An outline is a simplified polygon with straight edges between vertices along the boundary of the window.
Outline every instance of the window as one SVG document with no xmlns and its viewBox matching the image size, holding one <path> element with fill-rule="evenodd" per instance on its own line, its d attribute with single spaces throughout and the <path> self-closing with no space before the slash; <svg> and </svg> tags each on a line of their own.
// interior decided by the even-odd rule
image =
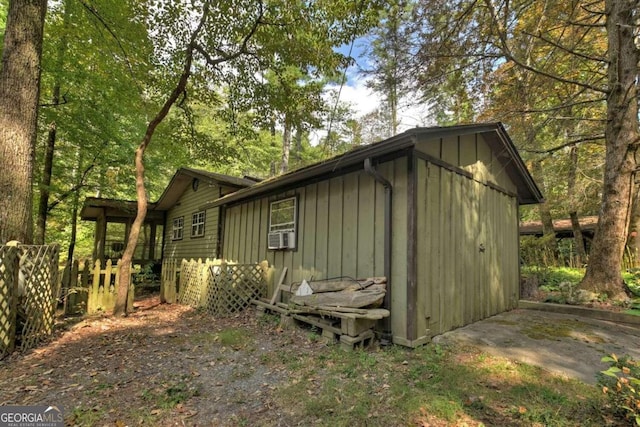
<svg viewBox="0 0 640 427">
<path fill-rule="evenodd" d="M 273 202 L 270 205 L 269 232 L 286 231 L 295 231 L 296 221 L 296 197 L 293 197 Z"/>
<path fill-rule="evenodd" d="M 204 236 L 205 230 L 205 211 L 201 211 L 193 214 L 192 216 L 192 220 L 191 237 L 200 237 Z"/>
<path fill-rule="evenodd" d="M 183 237 L 184 219 L 183 217 L 180 217 L 173 219 L 172 238 L 172 240 L 181 240 Z"/>
</svg>

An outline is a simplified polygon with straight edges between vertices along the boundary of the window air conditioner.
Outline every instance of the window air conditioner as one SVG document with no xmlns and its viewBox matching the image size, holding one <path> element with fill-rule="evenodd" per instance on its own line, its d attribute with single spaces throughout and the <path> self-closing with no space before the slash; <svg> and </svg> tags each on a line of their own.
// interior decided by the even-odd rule
<svg viewBox="0 0 640 427">
<path fill-rule="evenodd" d="M 295 232 L 289 231 L 279 231 L 275 232 L 270 232 L 268 235 L 268 249 L 282 249 L 287 248 L 291 249 L 295 248 Z"/>
</svg>

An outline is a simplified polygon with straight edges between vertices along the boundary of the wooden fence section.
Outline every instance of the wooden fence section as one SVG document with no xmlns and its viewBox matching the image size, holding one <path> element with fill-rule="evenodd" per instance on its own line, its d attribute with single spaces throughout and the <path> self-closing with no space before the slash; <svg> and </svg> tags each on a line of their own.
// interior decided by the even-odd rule
<svg viewBox="0 0 640 427">
<path fill-rule="evenodd" d="M 178 296 L 178 290 L 180 270 L 181 261 L 174 258 L 165 258 L 162 263 L 161 276 L 161 283 L 160 298 L 162 303 L 176 303 Z"/>
<path fill-rule="evenodd" d="M 213 315 L 224 316 L 241 310 L 248 306 L 252 299 L 266 296 L 267 290 L 273 275 L 273 268 L 269 268 L 268 263 L 264 261 L 258 264 L 235 264 L 218 259 L 214 260 L 182 260 L 180 267 L 178 301 L 196 308 L 204 308 Z M 164 293 L 169 295 L 174 291 L 170 290 Z"/>
<path fill-rule="evenodd" d="M 105 312 L 112 311 L 115 305 L 116 295 L 115 287 L 119 280 L 121 263 L 120 259 L 115 266 L 111 260 L 107 260 L 103 270 L 100 260 L 96 260 L 93 265 L 88 261 L 84 263 L 75 260 L 71 266 L 67 266 L 63 275 L 66 298 L 65 309 L 65 314 L 75 314 L 82 313 L 93 314 L 101 311 Z M 133 306 L 134 288 L 131 278 L 129 282 L 128 305 Z"/>
<path fill-rule="evenodd" d="M 59 249 L 58 245 L 18 245 L 0 246 L 0 357 L 4 357 L 17 347 L 23 350 L 32 348 L 52 333 L 59 292 L 58 269 Z"/>
</svg>

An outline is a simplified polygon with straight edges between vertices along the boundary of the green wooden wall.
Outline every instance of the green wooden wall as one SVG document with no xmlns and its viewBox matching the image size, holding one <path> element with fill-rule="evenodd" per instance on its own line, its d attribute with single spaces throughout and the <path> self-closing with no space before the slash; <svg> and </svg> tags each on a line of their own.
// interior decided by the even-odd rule
<svg viewBox="0 0 640 427">
<path fill-rule="evenodd" d="M 284 283 L 289 284 L 312 278 L 321 279 L 343 276 L 358 278 L 384 275 L 384 187 L 363 171 L 357 171 L 301 187 L 297 189 L 225 208 L 224 220 L 223 257 L 240 263 L 257 262 L 265 259 L 277 269 L 275 277 L 279 277 L 281 269 L 286 266 L 289 270 Z M 392 267 L 392 282 L 406 286 L 407 158 L 404 157 L 381 164 L 376 168 L 393 184 L 393 226 L 399 231 L 393 234 L 393 257 L 397 262 Z M 293 250 L 267 250 L 267 240 L 270 201 L 293 196 L 298 196 L 297 248 Z M 392 313 L 404 312 L 406 300 L 404 293 L 392 298 Z M 404 317 L 391 315 L 394 330 L 404 330 Z"/>
<path fill-rule="evenodd" d="M 415 335 L 410 340 L 436 335 L 516 307 L 519 294 L 518 217 L 517 199 L 509 192 L 515 189 L 495 158 L 481 139 L 471 135 L 461 140 L 462 144 L 437 141 L 421 144 L 421 150 L 450 163 L 459 165 L 459 170 L 445 168 L 423 159 L 417 159 L 416 181 L 417 277 Z M 472 172 L 472 177 L 460 171 Z M 457 150 L 466 144 L 466 150 Z"/>
<path fill-rule="evenodd" d="M 380 164 L 377 168 L 393 185 L 392 229 L 391 322 L 394 342 L 412 346 L 424 343 L 432 336 L 515 307 L 519 293 L 518 232 L 516 188 L 505 171 L 505 167 L 481 136 L 476 134 L 416 142 L 416 155 L 437 160 L 428 161 L 423 158 L 402 157 Z M 265 259 L 276 268 L 276 278 L 283 267 L 289 268 L 285 285 L 311 278 L 318 279 L 346 276 L 357 278 L 383 275 L 384 256 L 384 188 L 362 170 L 224 208 L 224 232 L 221 257 L 242 263 L 257 262 Z M 292 196 L 298 197 L 297 246 L 295 250 L 267 250 L 269 202 Z"/>
<path fill-rule="evenodd" d="M 164 248 L 163 257 L 183 259 L 214 258 L 218 256 L 217 252 L 218 242 L 219 208 L 211 208 L 206 210 L 205 219 L 205 237 L 191 237 L 192 215 L 200 210 L 205 203 L 220 197 L 220 188 L 217 184 L 201 182 L 196 192 L 190 186 L 186 189 L 173 207 L 168 210 L 164 230 Z M 184 219 L 183 239 L 179 240 L 172 240 L 173 220 L 181 215 Z"/>
</svg>

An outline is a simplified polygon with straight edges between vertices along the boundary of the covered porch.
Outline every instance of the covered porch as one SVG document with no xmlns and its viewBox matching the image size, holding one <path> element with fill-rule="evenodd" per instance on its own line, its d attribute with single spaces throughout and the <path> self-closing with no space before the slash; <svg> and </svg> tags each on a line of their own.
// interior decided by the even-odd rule
<svg viewBox="0 0 640 427">
<path fill-rule="evenodd" d="M 96 225 L 94 236 L 93 259 L 102 261 L 119 259 L 124 251 L 137 210 L 137 202 L 121 200 L 88 197 L 84 202 L 81 212 L 81 220 L 95 221 Z M 160 263 L 162 258 L 162 240 L 165 217 L 165 211 L 155 210 L 157 203 L 149 203 L 146 218 L 138 240 L 138 244 L 133 259 L 133 263 L 142 265 Z"/>
</svg>

